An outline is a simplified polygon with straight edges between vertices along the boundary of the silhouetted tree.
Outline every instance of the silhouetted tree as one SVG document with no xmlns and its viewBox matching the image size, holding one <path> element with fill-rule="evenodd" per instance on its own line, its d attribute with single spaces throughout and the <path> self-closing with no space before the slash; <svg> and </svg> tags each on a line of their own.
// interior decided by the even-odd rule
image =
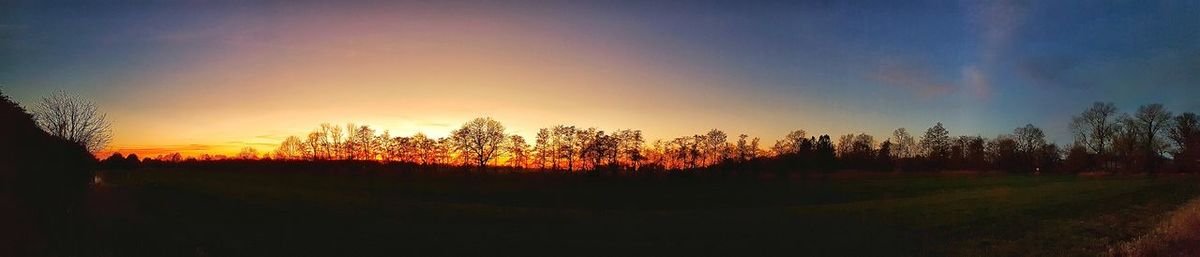
<svg viewBox="0 0 1200 257">
<path fill-rule="evenodd" d="M 236 158 L 242 160 L 253 160 L 258 159 L 258 153 L 256 149 L 252 147 L 247 146 L 247 147 L 242 148 L 240 152 L 236 155 Z"/>
<path fill-rule="evenodd" d="M 861 133 L 859 134 L 847 134 L 840 137 L 837 147 L 839 156 L 845 165 L 844 166 L 852 168 L 865 168 L 872 164 L 876 156 L 874 148 L 874 137 Z"/>
<path fill-rule="evenodd" d="M 1168 144 L 1165 139 L 1169 125 L 1173 115 L 1160 104 L 1152 104 L 1140 106 L 1135 116 L 1135 124 L 1139 127 L 1137 130 L 1141 135 L 1140 139 L 1142 155 L 1145 156 L 1145 164 L 1146 171 L 1155 171 L 1159 160 L 1164 152 L 1168 148 Z"/>
<path fill-rule="evenodd" d="M 838 156 L 843 159 L 848 159 L 852 151 L 852 144 L 855 136 L 852 132 L 851 134 L 845 134 L 839 137 L 838 141 L 835 145 L 836 152 Z"/>
<path fill-rule="evenodd" d="M 1024 168 L 1035 169 L 1039 168 L 1040 164 L 1044 163 L 1045 154 L 1043 152 L 1044 148 L 1047 146 L 1044 133 L 1041 129 L 1031 124 L 1028 124 L 1023 127 L 1019 127 L 1014 130 L 1013 134 L 1017 142 L 1017 146 L 1020 157 L 1027 166 Z"/>
<path fill-rule="evenodd" d="M 950 156 L 948 166 L 955 169 L 982 169 L 987 168 L 986 147 L 986 140 L 979 136 L 959 136 L 951 139 Z"/>
<path fill-rule="evenodd" d="M 402 149 L 397 143 L 397 141 L 391 136 L 390 131 L 385 129 L 382 133 L 376 136 L 374 140 L 378 145 L 376 151 L 378 155 L 380 160 L 384 162 L 388 162 L 397 160 L 399 155 L 396 155 L 398 149 Z"/>
<path fill-rule="evenodd" d="M 534 158 L 538 168 L 544 170 L 546 167 L 548 162 L 553 164 L 549 165 L 556 168 L 557 167 L 552 163 L 556 162 L 557 155 L 556 151 L 557 149 L 551 145 L 551 134 L 551 130 L 546 128 L 541 128 L 536 135 L 534 147 L 535 156 Z"/>
<path fill-rule="evenodd" d="M 740 134 L 738 138 L 739 138 L 735 146 L 735 153 L 737 161 L 742 162 L 749 161 L 755 159 L 759 157 L 759 138 L 756 137 L 750 140 L 746 140 L 749 136 L 745 134 Z"/>
<path fill-rule="evenodd" d="M 917 148 L 918 147 L 914 139 L 905 128 L 899 128 L 894 131 L 890 140 L 894 143 L 893 149 L 894 156 L 900 158 L 911 158 L 915 157 Z"/>
<path fill-rule="evenodd" d="M 342 143 L 343 133 L 342 128 L 328 123 L 324 123 L 319 126 L 320 135 L 325 137 L 321 140 L 324 156 L 322 159 L 343 159 L 345 150 Z"/>
<path fill-rule="evenodd" d="M 523 168 L 528 161 L 529 150 L 529 146 L 521 135 L 512 135 L 508 137 L 508 141 L 505 147 L 505 151 L 509 156 L 508 162 L 512 168 Z"/>
<path fill-rule="evenodd" d="M 980 136 L 971 136 L 967 137 L 966 160 L 970 168 L 977 169 L 984 169 L 987 165 L 986 139 Z"/>
<path fill-rule="evenodd" d="M 104 113 L 100 112 L 95 104 L 78 96 L 60 90 L 53 93 L 49 96 L 42 99 L 34 110 L 34 116 L 39 126 L 49 134 L 83 146 L 91 152 L 96 152 L 101 150 L 108 144 L 112 137 L 111 124 Z"/>
<path fill-rule="evenodd" d="M 84 232 L 70 218 L 81 210 L 97 167 L 96 159 L 85 145 L 102 146 L 93 139 L 67 133 L 53 135 L 19 105 L 0 92 L 0 207 L 4 220 L 0 220 L 0 240 L 12 240 L 18 236 L 30 238 L 34 242 L 47 242 L 51 245 L 74 245 L 75 241 L 64 242 L 52 241 L 57 236 L 68 235 L 65 240 L 78 239 L 74 236 Z M 30 250 L 42 250 L 35 246 L 14 245 L 9 243 L 21 241 L 0 242 L 2 250 L 14 256 L 65 255 L 61 253 L 11 252 L 26 247 Z M 66 100 L 74 101 L 75 107 L 64 107 L 59 110 L 84 110 L 93 108 L 76 100 Z M 84 117 L 88 115 L 75 115 L 68 112 L 66 116 Z M 31 222 L 27 224 L 12 224 L 12 222 Z M 74 130 L 70 125 L 63 132 Z M 32 220 L 24 220 L 16 217 L 28 217 Z M 68 120 L 67 124 L 81 124 Z M 56 127 L 55 122 L 48 122 L 52 127 Z"/>
<path fill-rule="evenodd" d="M 140 167 L 141 163 L 141 159 L 139 159 L 139 157 L 136 153 L 132 153 L 126 156 L 125 164 L 127 166 L 125 167 L 134 168 Z"/>
<path fill-rule="evenodd" d="M 1063 162 L 1063 170 L 1070 172 L 1082 172 L 1092 168 L 1094 164 L 1093 154 L 1089 153 L 1087 146 L 1081 143 L 1076 143 L 1067 147 L 1066 159 Z"/>
<path fill-rule="evenodd" d="M 989 162 L 993 163 L 998 168 L 1004 170 L 1014 170 L 1019 169 L 1022 165 L 1020 158 L 1019 144 L 1014 136 L 1005 134 L 999 135 L 987 143 L 987 149 Z"/>
<path fill-rule="evenodd" d="M 803 144 L 809 139 L 804 130 L 796 130 L 790 132 L 783 138 L 777 141 L 771 150 L 777 156 L 793 155 L 798 154 L 804 150 Z"/>
<path fill-rule="evenodd" d="M 618 162 L 625 162 L 629 168 L 633 170 L 638 170 L 641 162 L 645 159 L 642 148 L 643 148 L 644 141 L 641 130 L 631 130 L 626 129 L 617 131 L 614 135 L 619 140 L 617 152 L 620 156 Z"/>
<path fill-rule="evenodd" d="M 356 126 L 353 124 L 348 124 L 346 129 L 347 133 L 347 137 L 344 143 L 344 158 L 352 160 L 374 160 L 378 154 L 380 143 L 375 135 L 375 130 L 366 125 Z"/>
<path fill-rule="evenodd" d="M 304 143 L 306 146 L 301 148 L 307 150 L 304 151 L 306 159 L 313 160 L 321 160 L 326 159 L 325 150 L 325 145 L 322 141 L 325 139 L 324 135 L 317 131 L 315 131 L 308 134 Z"/>
<path fill-rule="evenodd" d="M 650 143 L 648 148 L 644 151 L 647 163 L 642 166 L 654 170 L 664 170 L 668 168 L 666 163 L 668 160 L 667 145 L 669 143 L 661 139 L 657 139 Z"/>
<path fill-rule="evenodd" d="M 579 147 L 577 135 L 580 130 L 573 126 L 558 125 L 552 129 L 551 137 L 552 136 L 551 146 L 555 148 L 554 152 L 556 153 L 554 164 L 552 168 L 556 170 L 558 169 L 558 159 L 565 159 L 568 171 L 573 171 L 576 158 L 579 151 Z"/>
<path fill-rule="evenodd" d="M 1115 129 L 1116 133 L 1113 138 L 1112 143 L 1111 157 L 1118 161 L 1126 171 L 1135 171 L 1132 169 L 1142 166 L 1146 161 L 1147 156 L 1142 149 L 1144 145 L 1141 141 L 1143 138 L 1142 128 L 1137 120 L 1128 114 L 1121 114 L 1118 119 L 1118 124 Z"/>
<path fill-rule="evenodd" d="M 920 141 L 920 145 L 922 148 L 926 157 L 932 161 L 937 168 L 942 168 L 945 164 L 951 155 L 950 150 L 951 144 L 948 131 L 944 127 L 940 121 L 936 125 L 927 130 Z"/>
<path fill-rule="evenodd" d="M 1034 154 L 1034 172 L 1058 170 L 1060 168 L 1062 161 L 1062 150 L 1055 144 L 1052 143 L 1043 145 L 1041 149 Z"/>
<path fill-rule="evenodd" d="M 418 154 L 419 162 L 423 165 L 435 164 L 440 162 L 440 147 L 437 141 L 428 137 L 423 133 L 416 133 L 411 140 Z"/>
<path fill-rule="evenodd" d="M 597 130 L 596 128 L 590 128 L 577 131 L 575 137 L 578 150 L 578 159 L 581 160 L 581 170 L 593 170 L 600 166 L 610 148 L 609 138 L 604 131 Z"/>
<path fill-rule="evenodd" d="M 1168 130 L 1168 137 L 1172 140 L 1175 145 L 1175 150 L 1173 154 L 1174 160 L 1179 169 L 1183 171 L 1196 171 L 1200 170 L 1200 120 L 1195 113 L 1187 112 L 1175 117 L 1171 127 Z"/>
<path fill-rule="evenodd" d="M 441 137 L 431 141 L 430 145 L 431 147 L 431 156 L 433 159 L 429 162 L 432 164 L 437 164 L 446 163 L 450 160 L 451 156 L 452 148 L 452 138 Z M 466 155 L 459 155 L 464 157 L 468 155 Z"/>
<path fill-rule="evenodd" d="M 813 160 L 818 168 L 828 170 L 833 168 L 833 164 L 836 160 L 835 148 L 829 135 L 821 135 L 816 141 L 814 148 L 814 154 Z"/>
<path fill-rule="evenodd" d="M 886 171 L 892 170 L 893 160 L 893 144 L 890 140 L 886 140 L 881 143 L 875 157 L 876 168 Z"/>
<path fill-rule="evenodd" d="M 397 136 L 390 139 L 390 143 L 385 148 L 386 153 L 387 151 L 389 157 L 388 160 L 409 163 L 419 163 L 420 159 L 416 144 L 412 137 Z"/>
<path fill-rule="evenodd" d="M 289 136 L 283 140 L 273 153 L 276 155 L 275 159 L 282 160 L 295 160 L 303 158 L 306 152 L 304 143 L 296 136 Z"/>
<path fill-rule="evenodd" d="M 180 162 L 184 160 L 183 156 L 180 153 L 176 152 L 174 153 L 170 153 L 159 155 L 154 159 L 158 161 L 167 162 Z M 221 155 L 217 155 L 219 156 L 212 158 L 218 160 L 222 160 L 226 158 Z"/>
<path fill-rule="evenodd" d="M 1111 103 L 1095 102 L 1093 106 L 1079 115 L 1073 117 L 1070 126 L 1075 136 L 1075 141 L 1085 145 L 1094 153 L 1099 156 L 1102 162 L 1107 162 L 1108 151 L 1112 143 L 1114 137 L 1118 129 L 1117 108 Z"/>
<path fill-rule="evenodd" d="M 115 152 L 110 155 L 110 156 L 99 162 L 100 166 L 104 168 L 111 169 L 128 169 L 125 167 L 126 159 L 121 153 Z"/>
<path fill-rule="evenodd" d="M 453 147 L 467 158 L 471 159 L 481 168 L 500 151 L 505 138 L 504 126 L 490 118 L 477 118 L 463 124 L 462 127 L 452 132 L 451 135 Z"/>
<path fill-rule="evenodd" d="M 697 143 L 701 144 L 703 155 L 703 165 L 714 165 L 720 163 L 729 158 L 730 154 L 727 139 L 727 134 L 724 132 L 716 129 L 712 129 L 701 137 L 702 141 Z"/>
</svg>

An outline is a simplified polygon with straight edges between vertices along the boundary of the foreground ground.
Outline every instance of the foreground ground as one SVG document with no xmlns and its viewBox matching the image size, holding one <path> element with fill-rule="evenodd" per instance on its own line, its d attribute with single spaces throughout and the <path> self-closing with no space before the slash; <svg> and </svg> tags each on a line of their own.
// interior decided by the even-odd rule
<svg viewBox="0 0 1200 257">
<path fill-rule="evenodd" d="M 1146 233 L 1168 213 L 1200 192 L 1193 176 L 956 175 L 832 177 L 783 181 L 703 178 L 635 178 L 495 176 L 452 177 L 289 174 L 285 172 L 217 172 L 194 170 L 140 170 L 127 174 L 107 173 L 88 207 L 85 239 L 67 251 L 104 256 L 270 256 L 543 255 L 566 256 L 670 255 L 949 256 L 1095 256 L 1115 244 Z"/>
</svg>

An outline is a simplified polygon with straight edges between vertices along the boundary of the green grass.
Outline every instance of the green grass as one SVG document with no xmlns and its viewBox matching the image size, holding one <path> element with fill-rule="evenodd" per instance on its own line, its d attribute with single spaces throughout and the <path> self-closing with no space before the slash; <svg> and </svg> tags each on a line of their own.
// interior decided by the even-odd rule
<svg viewBox="0 0 1200 257">
<path fill-rule="evenodd" d="M 123 208 L 101 208 L 96 217 L 105 226 L 96 233 L 136 238 L 144 242 L 134 245 L 122 240 L 107 241 L 99 249 L 119 255 L 194 255 L 198 251 L 217 256 L 290 255 L 685 255 L 860 255 L 883 256 L 1093 256 L 1105 251 L 1108 246 L 1145 233 L 1168 212 L 1199 193 L 1193 176 L 1082 177 L 1063 175 L 1026 176 L 1022 175 L 920 176 L 782 181 L 726 180 L 706 178 L 632 179 L 569 177 L 514 177 L 462 178 L 325 176 L 304 174 L 215 172 L 172 170 L 141 170 L 126 178 L 107 178 L 104 190 L 110 194 L 109 201 L 128 201 Z"/>
</svg>

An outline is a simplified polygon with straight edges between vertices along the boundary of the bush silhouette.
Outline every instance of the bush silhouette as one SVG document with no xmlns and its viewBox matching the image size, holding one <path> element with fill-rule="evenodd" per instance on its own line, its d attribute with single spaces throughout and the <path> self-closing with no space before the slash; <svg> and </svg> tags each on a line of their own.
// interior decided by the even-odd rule
<svg viewBox="0 0 1200 257">
<path fill-rule="evenodd" d="M 96 168 L 96 160 L 84 147 L 50 135 L 36 126 L 32 116 L 16 103 L 0 92 L 0 156 L 0 206 L 6 212 L 0 221 L 0 227 L 12 228 L 19 227 L 39 230 L 45 233 L 30 233 L 16 229 L 6 229 L 0 236 L 7 238 L 23 238 L 29 235 L 48 234 L 49 230 L 63 233 L 60 229 L 65 229 L 71 210 L 76 209 L 82 203 Z M 6 251 L 14 251 L 19 255 L 30 255 L 29 249 L 15 249 L 35 246 L 19 243 L 10 249 L 0 249 Z M 34 224 L 20 224 L 31 221 L 21 219 L 16 217 L 26 217 L 33 220 Z"/>
</svg>

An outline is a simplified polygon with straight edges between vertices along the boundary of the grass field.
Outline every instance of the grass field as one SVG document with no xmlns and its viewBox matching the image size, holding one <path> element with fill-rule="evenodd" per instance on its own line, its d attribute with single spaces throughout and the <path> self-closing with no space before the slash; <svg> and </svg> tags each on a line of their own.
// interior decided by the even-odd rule
<svg viewBox="0 0 1200 257">
<path fill-rule="evenodd" d="M 82 249 L 103 255 L 200 256 L 364 256 L 497 255 L 610 256 L 631 255 L 970 256 L 1096 256 L 1110 246 L 1146 233 L 1172 210 L 1200 193 L 1195 176 L 1155 176 L 991 175 L 858 176 L 854 178 L 816 178 L 791 181 L 699 178 L 614 178 L 571 176 L 497 176 L 479 177 L 349 176 L 248 172 L 213 172 L 178 170 L 138 170 L 127 176 L 106 176 L 89 207 L 94 240 Z"/>
</svg>

